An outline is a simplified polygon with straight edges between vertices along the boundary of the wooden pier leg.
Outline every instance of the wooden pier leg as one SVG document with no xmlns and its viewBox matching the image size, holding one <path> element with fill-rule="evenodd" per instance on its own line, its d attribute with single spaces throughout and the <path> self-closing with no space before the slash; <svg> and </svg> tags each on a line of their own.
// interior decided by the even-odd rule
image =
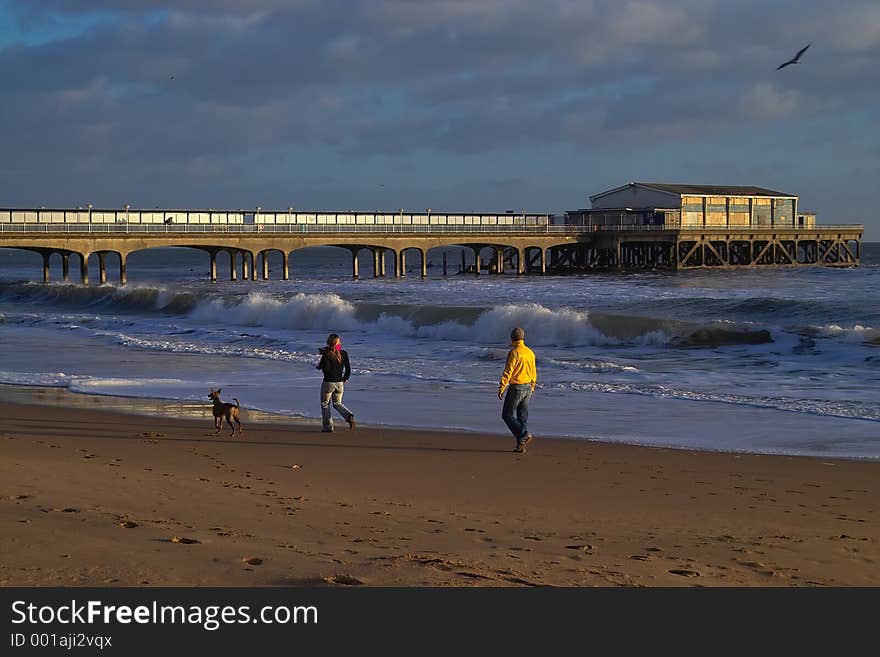
<svg viewBox="0 0 880 657">
<path fill-rule="evenodd" d="M 102 285 L 106 284 L 107 280 L 106 263 L 106 252 L 98 252 L 99 266 L 99 283 Z"/>
<path fill-rule="evenodd" d="M 354 280 L 358 280 L 359 276 L 358 249 L 352 249 L 352 275 Z"/>
<path fill-rule="evenodd" d="M 407 274 L 406 269 L 406 254 L 405 249 L 401 249 L 399 252 L 397 257 L 398 261 L 398 269 L 400 277 L 406 277 Z"/>
<path fill-rule="evenodd" d="M 373 264 L 373 278 L 378 278 L 380 274 L 379 252 L 378 249 L 371 249 Z"/>
<path fill-rule="evenodd" d="M 480 271 L 481 267 L 480 254 L 481 248 L 477 247 L 473 247 L 472 250 L 474 251 L 475 259 L 475 275 L 479 276 L 481 272 Z"/>
<path fill-rule="evenodd" d="M 43 264 L 43 283 L 47 285 L 50 281 L 50 271 L 49 264 L 51 252 L 42 252 Z"/>
<path fill-rule="evenodd" d="M 396 251 L 392 250 L 391 253 L 393 264 L 393 278 L 399 278 L 400 274 L 399 259 Z"/>
<path fill-rule="evenodd" d="M 282 251 L 283 265 L 283 271 L 282 278 L 285 282 L 289 280 L 289 255 L 286 251 Z"/>
<path fill-rule="evenodd" d="M 420 249 L 421 257 L 421 278 L 423 279 L 427 278 L 427 249 Z"/>
<path fill-rule="evenodd" d="M 496 275 L 502 275 L 504 272 L 504 247 L 495 247 L 494 253 L 495 259 L 495 271 Z"/>
<path fill-rule="evenodd" d="M 525 249 L 518 248 L 516 249 L 517 259 L 517 276 L 525 275 L 526 270 L 526 253 Z"/>
<path fill-rule="evenodd" d="M 257 281 L 258 277 L 257 254 L 250 251 L 251 275 L 251 281 Z"/>
<path fill-rule="evenodd" d="M 262 251 L 262 280 L 269 280 L 269 274 L 268 251 Z"/>
<path fill-rule="evenodd" d="M 385 278 L 386 276 L 386 261 L 387 253 L 386 249 L 383 248 L 378 251 L 379 257 L 380 273 L 380 277 Z"/>
<path fill-rule="evenodd" d="M 63 280 L 65 283 L 69 281 L 69 265 L 70 253 L 61 253 L 62 263 L 62 272 Z"/>
<path fill-rule="evenodd" d="M 126 265 L 127 255 L 120 252 L 119 255 L 120 262 L 119 266 L 120 270 L 120 285 L 123 286 L 127 285 L 127 280 Z"/>
<path fill-rule="evenodd" d="M 621 239 L 617 239 L 615 244 L 616 250 L 616 266 L 618 270 L 623 269 L 622 254 L 623 256 L 622 248 L 622 244 L 620 240 Z"/>
<path fill-rule="evenodd" d="M 230 281 L 237 281 L 238 277 L 238 267 L 237 258 L 238 252 L 235 250 L 228 250 L 230 258 Z"/>
<path fill-rule="evenodd" d="M 540 249 L 540 274 L 545 276 L 546 272 L 546 262 L 547 260 L 546 255 L 546 251 L 542 246 Z"/>
<path fill-rule="evenodd" d="M 80 266 L 81 282 L 84 286 L 89 284 L 88 265 L 88 255 L 80 253 L 79 255 L 80 259 Z"/>
<path fill-rule="evenodd" d="M 210 281 L 216 283 L 217 281 L 217 271 L 216 252 L 212 251 L 209 252 L 210 264 Z"/>
<path fill-rule="evenodd" d="M 247 281 L 250 277 L 250 271 L 249 252 L 245 251 L 241 251 L 242 259 L 242 280 Z"/>
</svg>

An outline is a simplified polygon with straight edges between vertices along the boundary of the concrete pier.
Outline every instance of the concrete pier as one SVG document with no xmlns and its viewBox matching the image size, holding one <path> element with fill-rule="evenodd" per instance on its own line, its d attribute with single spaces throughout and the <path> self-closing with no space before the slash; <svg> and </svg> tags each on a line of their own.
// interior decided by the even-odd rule
<svg viewBox="0 0 880 657">
<path fill-rule="evenodd" d="M 107 280 L 106 261 L 106 252 L 98 252 L 99 270 L 99 283 L 102 285 L 106 284 Z"/>
<path fill-rule="evenodd" d="M 89 281 L 88 266 L 88 254 L 79 253 L 80 263 L 80 267 L 81 283 L 84 285 L 88 285 Z"/>
<path fill-rule="evenodd" d="M 563 225 L 499 223 L 488 225 L 466 224 L 352 225 L 276 224 L 260 225 L 175 222 L 171 225 L 84 222 L 80 216 L 70 223 L 40 223 L 28 218 L 44 211 L 0 210 L 0 248 L 18 248 L 41 254 L 42 280 L 51 281 L 51 254 L 60 253 L 64 281 L 69 280 L 69 261 L 72 253 L 80 260 L 80 281 L 89 283 L 88 255 L 98 253 L 99 282 L 107 283 L 106 258 L 108 252 L 120 256 L 120 283 L 127 284 L 125 263 L 129 253 L 154 248 L 178 247 L 202 250 L 209 254 L 209 280 L 217 281 L 217 254 L 227 252 L 230 259 L 230 281 L 238 280 L 240 253 L 243 280 L 267 279 L 269 252 L 282 253 L 283 279 L 288 280 L 291 253 L 308 247 L 329 246 L 346 249 L 352 256 L 352 278 L 359 277 L 357 254 L 366 248 L 372 255 L 373 277 L 387 276 L 387 257 L 394 257 L 394 276 L 407 276 L 407 251 L 419 251 L 421 277 L 427 278 L 429 249 L 461 247 L 461 271 L 467 271 L 466 249 L 474 254 L 474 275 L 482 275 L 481 249 L 493 248 L 492 266 L 498 275 L 514 268 L 518 275 L 607 270 L 667 269 L 820 266 L 853 268 L 861 263 L 862 225 L 636 226 Z"/>
</svg>

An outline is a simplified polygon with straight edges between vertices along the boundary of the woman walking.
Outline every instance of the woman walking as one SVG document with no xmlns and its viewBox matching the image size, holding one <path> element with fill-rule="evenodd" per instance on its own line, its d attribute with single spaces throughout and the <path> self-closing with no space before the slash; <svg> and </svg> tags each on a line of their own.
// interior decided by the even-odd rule
<svg viewBox="0 0 880 657">
<path fill-rule="evenodd" d="M 321 359 L 316 369 L 322 370 L 324 377 L 321 389 L 322 432 L 333 432 L 333 425 L 330 406 L 332 405 L 348 423 L 351 429 L 356 429 L 354 414 L 341 402 L 344 392 L 344 383 L 350 379 L 351 369 L 348 353 L 341 348 L 341 342 L 338 334 L 330 334 L 327 339 L 327 346 L 320 349 Z"/>
</svg>

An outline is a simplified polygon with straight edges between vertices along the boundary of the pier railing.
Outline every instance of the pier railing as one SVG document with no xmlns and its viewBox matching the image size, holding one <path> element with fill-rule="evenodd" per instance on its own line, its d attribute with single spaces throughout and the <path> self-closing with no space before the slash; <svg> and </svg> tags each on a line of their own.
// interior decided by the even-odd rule
<svg viewBox="0 0 880 657">
<path fill-rule="evenodd" d="M 392 234 L 530 234 L 538 235 L 577 234 L 600 232 L 655 232 L 688 230 L 714 232 L 798 230 L 804 232 L 819 230 L 863 230 L 863 225 L 845 224 L 836 225 L 826 224 L 811 227 L 795 226 L 693 226 L 625 225 L 592 226 L 576 225 L 499 225 L 425 224 L 420 225 L 380 224 L 222 224 L 173 223 L 169 224 L 102 223 L 0 223 L 0 233 L 56 234 L 60 233 L 125 235 L 130 234 L 219 233 L 224 234 L 288 234 L 292 235 L 337 233 Z"/>
</svg>

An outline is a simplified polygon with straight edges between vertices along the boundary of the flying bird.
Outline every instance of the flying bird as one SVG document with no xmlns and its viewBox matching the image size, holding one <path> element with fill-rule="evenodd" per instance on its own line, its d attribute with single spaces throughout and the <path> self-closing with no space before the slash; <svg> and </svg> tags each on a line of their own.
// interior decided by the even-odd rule
<svg viewBox="0 0 880 657">
<path fill-rule="evenodd" d="M 790 65 L 799 63 L 799 60 L 806 50 L 810 47 L 811 43 L 806 46 L 797 52 L 797 54 L 791 59 L 782 64 L 776 69 L 777 71 L 785 67 Z"/>
</svg>

